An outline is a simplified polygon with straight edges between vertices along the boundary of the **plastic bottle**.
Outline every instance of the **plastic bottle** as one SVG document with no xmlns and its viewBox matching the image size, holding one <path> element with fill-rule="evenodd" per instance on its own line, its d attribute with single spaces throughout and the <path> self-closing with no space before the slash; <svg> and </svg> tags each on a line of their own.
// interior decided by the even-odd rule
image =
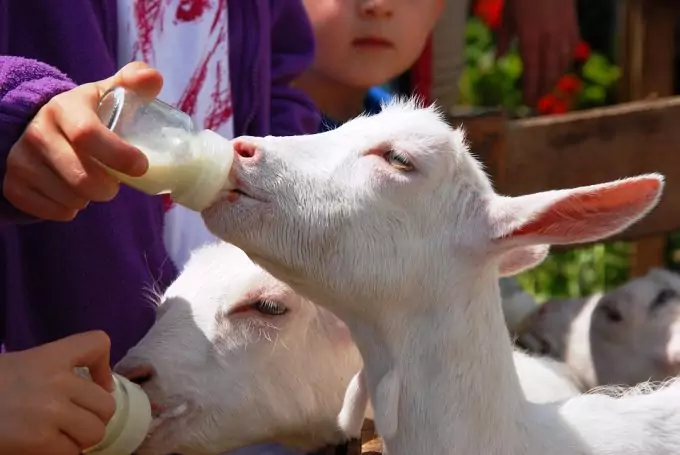
<svg viewBox="0 0 680 455">
<path fill-rule="evenodd" d="M 100 443 L 83 451 L 83 454 L 98 455 L 130 455 L 141 445 L 148 433 L 152 420 L 151 409 L 149 399 L 141 387 L 114 373 L 113 376 L 115 388 L 113 393 L 116 404 L 116 410 L 106 427 L 105 435 Z"/>
<path fill-rule="evenodd" d="M 195 211 L 200 211 L 208 207 L 216 198 L 222 188 L 227 184 L 233 159 L 233 149 L 228 140 L 210 130 L 198 130 L 188 115 L 157 99 L 142 98 L 131 91 L 121 87 L 114 87 L 106 92 L 99 101 L 98 116 L 105 125 L 123 139 L 141 150 L 148 159 L 148 170 L 142 177 L 133 177 L 105 168 L 123 183 L 150 195 L 169 193 L 175 202 Z"/>
</svg>

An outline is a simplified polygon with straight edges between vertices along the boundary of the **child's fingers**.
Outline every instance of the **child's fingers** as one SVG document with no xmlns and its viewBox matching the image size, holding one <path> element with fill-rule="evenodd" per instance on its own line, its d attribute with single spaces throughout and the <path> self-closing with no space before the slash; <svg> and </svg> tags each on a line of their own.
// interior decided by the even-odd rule
<svg viewBox="0 0 680 455">
<path fill-rule="evenodd" d="M 94 382 L 109 392 L 113 391 L 113 385 L 112 372 L 110 366 L 110 340 L 104 331 L 89 331 L 70 336 L 57 341 L 48 345 L 50 349 L 56 350 L 55 355 L 64 362 L 72 369 L 78 367 L 87 367 L 91 377 Z"/>
<path fill-rule="evenodd" d="M 8 201 L 10 201 L 15 207 L 24 212 L 42 219 L 57 221 L 69 221 L 75 218 L 79 211 L 60 205 L 50 198 L 45 196 L 33 187 L 28 185 L 23 182 L 17 182 L 15 177 L 8 174 L 3 183 L 3 193 Z"/>
<path fill-rule="evenodd" d="M 76 195 L 45 161 L 44 151 L 40 150 L 40 145 L 25 141 L 20 147 L 13 148 L 7 159 L 6 185 L 5 189 L 12 193 L 11 200 L 15 197 L 21 199 L 22 194 L 32 190 L 36 191 L 47 199 L 55 201 L 66 208 L 73 210 L 79 210 L 87 206 L 88 200 Z M 55 138 L 51 142 L 59 141 Z"/>
<path fill-rule="evenodd" d="M 48 164 L 32 154 L 28 154 L 31 164 L 26 169 L 24 178 L 27 186 L 45 198 L 54 202 L 62 206 L 66 209 L 74 211 L 79 211 L 85 208 L 89 204 L 89 199 L 80 196 L 73 191 L 54 171 Z"/>
<path fill-rule="evenodd" d="M 94 446 L 102 440 L 105 434 L 105 424 L 93 413 L 69 401 L 64 407 L 63 411 L 59 417 L 59 428 L 82 450 Z"/>
<path fill-rule="evenodd" d="M 122 86 L 131 90 L 143 97 L 156 98 L 160 92 L 163 84 L 163 79 L 160 73 L 145 63 L 140 61 L 134 61 L 126 65 L 111 77 L 102 81 L 95 83 L 99 93 L 100 98 L 106 91 L 115 86 Z"/>
<path fill-rule="evenodd" d="M 73 403 L 82 408 L 87 410 L 96 415 L 99 420 L 105 423 L 109 421 L 116 409 L 115 400 L 112 395 L 90 380 L 79 376 L 75 376 L 74 381 L 70 382 L 70 389 L 68 393 Z"/>
<path fill-rule="evenodd" d="M 53 455 L 72 455 L 79 454 L 83 451 L 74 440 L 68 435 L 62 432 L 59 436 L 55 437 L 50 440 L 49 449 L 49 453 Z"/>
<path fill-rule="evenodd" d="M 68 101 L 57 103 L 54 113 L 55 121 L 61 131 L 78 155 L 86 155 L 91 156 L 104 165 L 122 173 L 133 176 L 141 176 L 146 172 L 148 165 L 147 159 L 143 153 L 117 136 L 103 125 L 97 116 L 96 112 L 83 103 Z"/>
<path fill-rule="evenodd" d="M 56 134 L 49 147 L 45 147 L 40 155 L 43 159 L 43 163 L 35 163 L 31 167 L 35 172 L 49 168 L 40 177 L 41 185 L 46 195 L 51 197 L 69 207 L 83 209 L 84 207 L 78 207 L 80 201 L 89 201 L 104 202 L 109 201 L 115 197 L 119 189 L 119 185 L 116 179 L 105 171 L 92 157 L 77 154 L 64 136 Z"/>
</svg>

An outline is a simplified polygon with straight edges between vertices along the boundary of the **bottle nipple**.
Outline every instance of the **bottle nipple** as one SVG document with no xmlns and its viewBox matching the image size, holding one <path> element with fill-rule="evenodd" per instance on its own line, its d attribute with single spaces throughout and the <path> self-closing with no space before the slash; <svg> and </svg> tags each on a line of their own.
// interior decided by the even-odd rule
<svg viewBox="0 0 680 455">
<path fill-rule="evenodd" d="M 104 438 L 98 444 L 83 451 L 83 454 L 102 455 L 130 455 L 141 445 L 148 433 L 152 420 L 151 408 L 149 400 L 142 388 L 123 377 L 113 373 L 114 387 L 113 395 L 116 403 L 116 411 L 107 425 Z"/>
</svg>

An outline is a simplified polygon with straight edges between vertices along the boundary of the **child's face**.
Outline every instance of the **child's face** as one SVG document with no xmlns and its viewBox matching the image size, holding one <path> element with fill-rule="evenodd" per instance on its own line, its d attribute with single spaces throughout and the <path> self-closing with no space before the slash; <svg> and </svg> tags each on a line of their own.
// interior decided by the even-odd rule
<svg viewBox="0 0 680 455">
<path fill-rule="evenodd" d="M 316 57 L 313 67 L 315 71 L 347 85 L 359 88 L 366 88 L 384 83 L 408 69 L 419 56 L 429 35 L 433 29 L 443 7 L 443 0 L 303 0 L 313 26 L 316 39 Z"/>
</svg>

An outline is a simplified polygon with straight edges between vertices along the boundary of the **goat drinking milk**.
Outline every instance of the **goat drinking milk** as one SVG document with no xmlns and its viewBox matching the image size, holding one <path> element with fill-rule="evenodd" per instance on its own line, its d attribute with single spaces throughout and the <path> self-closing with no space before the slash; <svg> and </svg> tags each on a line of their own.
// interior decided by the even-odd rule
<svg viewBox="0 0 680 455">
<path fill-rule="evenodd" d="M 116 365 L 115 370 L 140 384 L 150 397 L 155 418 L 151 434 L 138 451 L 139 455 L 164 455 L 171 452 L 186 454 L 217 454 L 255 443 L 274 442 L 302 450 L 309 450 L 346 439 L 336 423 L 347 385 L 352 377 L 361 367 L 361 359 L 345 325 L 329 312 L 308 302 L 250 261 L 242 251 L 232 245 L 219 243 L 199 250 L 193 254 L 182 273 L 167 289 L 157 312 L 157 321 L 144 338 Z"/>
<path fill-rule="evenodd" d="M 524 321 L 519 331 L 518 344 L 532 351 L 563 360 L 569 365 L 581 382 L 589 388 L 610 384 L 633 385 L 650 379 L 657 381 L 680 374 L 680 274 L 664 269 L 653 269 L 648 273 L 602 295 L 596 295 L 583 299 L 553 300 L 544 303 Z"/>
<path fill-rule="evenodd" d="M 531 404 L 522 394 L 512 359 L 511 341 L 503 321 L 498 284 L 499 275 L 510 275 L 537 264 L 547 255 L 548 245 L 595 241 L 626 228 L 654 207 L 664 186 L 661 176 L 654 174 L 587 187 L 511 197 L 497 195 L 477 161 L 467 152 L 462 131 L 451 129 L 434 109 L 420 109 L 412 103 L 395 103 L 376 116 L 357 118 L 330 132 L 300 137 L 237 138 L 234 142 L 235 160 L 231 176 L 235 187 L 225 187 L 221 198 L 202 213 L 208 227 L 216 235 L 239 246 L 256 262 L 304 296 L 328 308 L 346 322 L 365 362 L 354 389 L 360 397 L 353 402 L 363 405 L 362 388 L 367 387 L 374 411 L 376 428 L 389 454 L 663 454 L 680 452 L 680 387 L 671 386 L 642 396 L 614 398 L 603 395 L 584 395 L 556 404 Z"/>
<path fill-rule="evenodd" d="M 274 442 L 305 451 L 359 436 L 362 414 L 356 427 L 339 429 L 338 417 L 350 378 L 362 368 L 361 359 L 345 325 L 329 312 L 296 295 L 292 290 L 256 265 L 239 248 L 221 242 L 196 250 L 180 275 L 161 298 L 157 321 L 149 332 L 114 369 L 142 385 L 154 404 L 155 427 L 138 454 L 196 453 L 219 454 L 251 443 Z M 564 364 L 515 352 L 515 363 L 526 398 L 535 402 L 559 400 L 579 393 L 571 380 Z"/>
</svg>

